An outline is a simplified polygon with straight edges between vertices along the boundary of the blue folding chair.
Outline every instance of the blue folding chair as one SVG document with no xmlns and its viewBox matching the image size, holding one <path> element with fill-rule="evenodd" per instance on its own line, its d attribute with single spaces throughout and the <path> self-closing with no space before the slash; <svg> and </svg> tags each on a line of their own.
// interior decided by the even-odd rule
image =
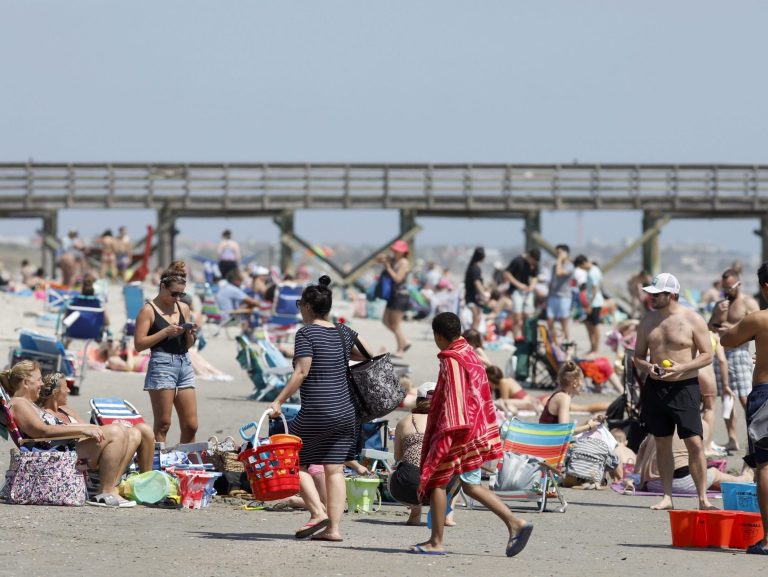
<svg viewBox="0 0 768 577">
<path fill-rule="evenodd" d="M 98 297 L 77 296 L 69 300 L 62 314 L 61 326 L 63 339 L 75 339 L 85 341 L 78 373 L 78 383 L 82 384 L 86 372 L 88 357 L 88 349 L 91 343 L 101 339 L 104 328 L 104 309 Z"/>
<path fill-rule="evenodd" d="M 123 292 L 126 310 L 126 322 L 123 333 L 129 336 L 133 336 L 135 332 L 136 319 L 145 302 L 143 290 L 142 286 L 138 283 L 124 285 Z"/>
<path fill-rule="evenodd" d="M 43 373 L 60 372 L 64 374 L 71 389 L 75 389 L 76 371 L 76 357 L 67 351 L 61 341 L 53 335 L 48 335 L 29 330 L 23 329 L 19 331 L 19 346 L 11 348 L 9 359 L 10 367 L 22 360 L 32 360 L 39 363 Z"/>
</svg>

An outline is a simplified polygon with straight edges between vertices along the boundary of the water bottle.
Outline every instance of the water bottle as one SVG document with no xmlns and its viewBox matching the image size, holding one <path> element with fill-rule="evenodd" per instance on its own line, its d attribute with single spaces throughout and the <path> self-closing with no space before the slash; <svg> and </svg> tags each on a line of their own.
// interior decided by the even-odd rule
<svg viewBox="0 0 768 577">
<path fill-rule="evenodd" d="M 153 464 L 152 466 L 153 470 L 161 470 L 161 453 L 165 448 L 165 442 L 155 442 L 155 448 L 153 460 Z"/>
</svg>

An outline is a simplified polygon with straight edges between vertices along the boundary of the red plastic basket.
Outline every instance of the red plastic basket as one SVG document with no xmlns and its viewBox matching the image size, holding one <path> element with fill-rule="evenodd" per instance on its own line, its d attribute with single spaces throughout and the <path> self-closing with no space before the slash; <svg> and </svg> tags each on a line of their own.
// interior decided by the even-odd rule
<svg viewBox="0 0 768 577">
<path fill-rule="evenodd" d="M 296 494 L 299 490 L 299 453 L 302 445 L 300 441 L 284 443 L 271 443 L 263 444 L 242 452 L 238 458 L 244 465 L 254 498 L 263 501 L 279 500 Z M 262 420 L 272 411 L 266 411 L 260 420 L 257 431 L 261 428 Z M 256 436 L 255 443 L 259 442 Z"/>
</svg>

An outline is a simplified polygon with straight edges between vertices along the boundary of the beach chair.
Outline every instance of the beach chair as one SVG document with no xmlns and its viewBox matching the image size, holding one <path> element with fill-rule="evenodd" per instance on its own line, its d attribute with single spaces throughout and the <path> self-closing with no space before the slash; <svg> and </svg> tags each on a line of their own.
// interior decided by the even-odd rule
<svg viewBox="0 0 768 577">
<path fill-rule="evenodd" d="M 126 423 L 132 425 L 145 422 L 142 416 L 136 408 L 126 400 L 116 397 L 97 397 L 90 400 L 91 412 L 91 416 L 90 420 L 92 424 L 102 425 L 101 426 L 114 423 Z"/>
<path fill-rule="evenodd" d="M 64 285 L 48 282 L 45 286 L 45 295 L 44 308 L 46 312 L 59 312 L 71 298 L 79 295 L 79 292 Z"/>
<path fill-rule="evenodd" d="M 557 424 L 544 424 L 524 422 L 517 419 L 511 419 L 503 423 L 500 429 L 503 451 L 534 458 L 538 462 L 540 477 L 540 481 L 530 489 L 517 491 L 496 491 L 497 495 L 503 499 L 539 502 L 539 512 L 545 511 L 549 498 L 557 498 L 560 504 L 558 511 L 564 513 L 568 505 L 561 493 L 558 484 L 558 477 L 561 473 L 569 443 L 572 439 L 575 423 Z"/>
<path fill-rule="evenodd" d="M 75 356 L 66 350 L 61 340 L 52 335 L 47 335 L 22 328 L 19 332 L 19 346 L 11 348 L 9 356 L 9 367 L 22 360 L 29 360 L 36 361 L 41 367 L 43 373 L 59 372 L 65 375 L 70 389 L 76 389 L 75 385 L 77 373 Z"/>
<path fill-rule="evenodd" d="M 533 339 L 529 346 L 530 352 L 528 361 L 529 371 L 528 380 L 532 388 L 551 389 L 557 387 L 557 376 L 560 366 L 565 360 L 563 352 L 554 345 L 548 328 L 545 321 L 536 320 L 529 328 Z"/>
<path fill-rule="evenodd" d="M 262 325 L 267 327 L 272 337 L 279 341 L 283 341 L 294 335 L 302 321 L 297 305 L 304 288 L 303 284 L 283 282 L 277 286 L 271 310 L 262 319 Z"/>
<path fill-rule="evenodd" d="M 124 329 L 124 335 L 133 336 L 135 332 L 135 326 L 137 317 L 145 302 L 143 289 L 140 283 L 132 283 L 124 286 L 123 291 L 123 295 L 125 303 L 126 313 L 126 323 Z"/>
<path fill-rule="evenodd" d="M 275 399 L 281 390 L 287 383 L 293 371 L 293 367 L 270 367 L 267 363 L 260 348 L 253 345 L 246 335 L 240 335 L 235 338 L 238 349 L 236 358 L 240 365 L 248 374 L 254 386 L 254 391 L 249 398 L 259 401 L 271 401 Z"/>
<path fill-rule="evenodd" d="M 78 372 L 78 385 L 82 384 L 86 371 L 88 359 L 88 348 L 93 342 L 101 339 L 104 326 L 104 309 L 99 298 L 79 296 L 70 299 L 62 313 L 61 327 L 63 340 L 68 339 L 81 340 L 85 341 Z M 72 394 L 77 394 L 73 388 Z"/>
</svg>

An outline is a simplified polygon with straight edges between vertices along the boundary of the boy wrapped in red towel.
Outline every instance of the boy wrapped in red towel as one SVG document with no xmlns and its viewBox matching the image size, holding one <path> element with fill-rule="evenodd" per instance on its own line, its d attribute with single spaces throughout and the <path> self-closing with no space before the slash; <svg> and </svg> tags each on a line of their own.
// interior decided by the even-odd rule
<svg viewBox="0 0 768 577">
<path fill-rule="evenodd" d="M 502 457 L 501 445 L 489 385 L 484 367 L 471 346 L 461 336 L 460 319 L 453 313 L 441 313 L 434 318 L 432 325 L 435 341 L 439 349 L 440 372 L 431 404 L 422 448 L 419 499 L 429 498 L 432 521 L 432 532 L 430 540 L 412 547 L 409 552 L 421 554 L 444 554 L 443 536 L 447 504 L 446 487 L 453 477 L 458 477 L 465 495 L 480 502 L 502 519 L 510 533 L 506 549 L 507 556 L 515 556 L 523 550 L 533 529 L 533 525 L 515 517 L 499 498 L 487 488 L 481 485 L 481 466 L 484 462 Z"/>
</svg>

